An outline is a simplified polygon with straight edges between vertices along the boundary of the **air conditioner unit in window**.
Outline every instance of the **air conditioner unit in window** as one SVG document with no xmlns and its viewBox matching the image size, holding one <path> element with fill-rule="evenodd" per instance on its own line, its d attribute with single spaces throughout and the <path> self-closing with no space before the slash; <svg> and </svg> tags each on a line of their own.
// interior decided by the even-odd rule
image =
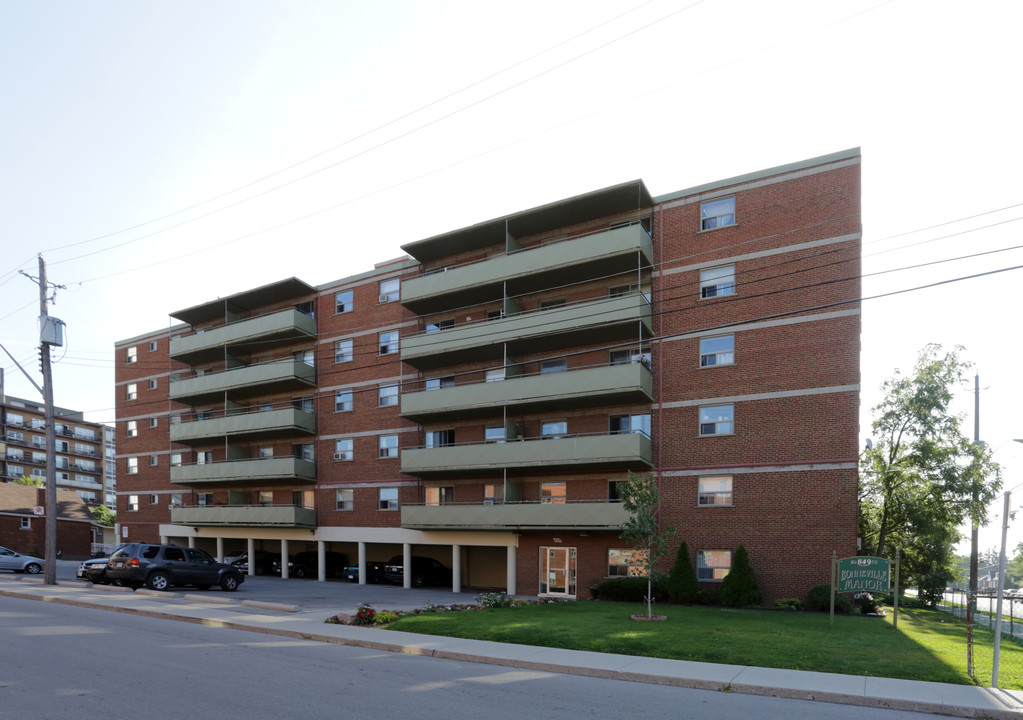
<svg viewBox="0 0 1023 720">
<path fill-rule="evenodd" d="M 389 302 L 390 299 L 388 295 L 379 295 L 378 298 L 378 302 L 381 303 L 385 303 Z"/>
<path fill-rule="evenodd" d="M 336 460 L 344 460 L 345 458 L 345 453 L 341 452 L 335 452 L 333 456 L 335 461 Z"/>
</svg>

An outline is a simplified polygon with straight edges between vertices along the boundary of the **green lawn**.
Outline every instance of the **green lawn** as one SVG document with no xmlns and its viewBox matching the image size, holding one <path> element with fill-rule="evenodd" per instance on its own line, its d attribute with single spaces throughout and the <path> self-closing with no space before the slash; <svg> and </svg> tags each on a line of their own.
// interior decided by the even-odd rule
<svg viewBox="0 0 1023 720">
<path fill-rule="evenodd" d="M 887 618 L 837 614 L 832 626 L 827 614 L 764 610 L 739 610 L 716 607 L 689 607 L 658 605 L 656 613 L 668 616 L 665 622 L 636 622 L 629 616 L 643 613 L 640 605 L 608 602 L 578 602 L 460 612 L 444 612 L 405 617 L 389 625 L 388 629 L 427 634 L 652 657 L 965 684 L 972 684 L 966 669 L 966 624 L 939 611 L 900 609 L 897 630 L 890 609 Z M 981 628 L 973 629 L 979 648 L 974 665 L 990 667 L 991 633 Z M 1001 647 L 1001 667 L 1023 667 L 1023 648 L 1006 640 Z M 1002 682 L 1002 686 L 1023 690 L 1023 683 Z M 981 677 L 982 684 L 987 684 L 991 677 Z"/>
</svg>

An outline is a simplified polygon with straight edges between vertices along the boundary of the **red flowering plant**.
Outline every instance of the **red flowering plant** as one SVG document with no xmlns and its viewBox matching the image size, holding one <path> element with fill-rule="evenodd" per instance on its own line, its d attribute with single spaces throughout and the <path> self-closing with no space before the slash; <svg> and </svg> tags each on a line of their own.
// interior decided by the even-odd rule
<svg viewBox="0 0 1023 720">
<path fill-rule="evenodd" d="M 367 603 L 363 603 L 358 609 L 354 619 L 354 624 L 361 625 L 371 625 L 375 623 L 375 616 L 376 612 L 374 607 Z"/>
</svg>

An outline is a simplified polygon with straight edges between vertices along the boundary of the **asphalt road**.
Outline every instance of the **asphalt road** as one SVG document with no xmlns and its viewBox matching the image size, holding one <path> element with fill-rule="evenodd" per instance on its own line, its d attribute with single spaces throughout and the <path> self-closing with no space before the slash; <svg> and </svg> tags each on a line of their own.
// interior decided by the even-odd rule
<svg viewBox="0 0 1023 720">
<path fill-rule="evenodd" d="M 682 717 L 688 720 L 790 720 L 794 718 L 849 720 L 920 720 L 944 716 L 619 681 L 487 665 L 310 641 L 8 597 L 0 601 L 0 646 L 4 647 L 0 685 L 0 720 L 30 718 L 45 720 L 130 718 L 152 720 L 195 715 L 253 720 L 415 717 L 420 720 L 479 720 L 562 719 L 566 717 Z"/>
</svg>

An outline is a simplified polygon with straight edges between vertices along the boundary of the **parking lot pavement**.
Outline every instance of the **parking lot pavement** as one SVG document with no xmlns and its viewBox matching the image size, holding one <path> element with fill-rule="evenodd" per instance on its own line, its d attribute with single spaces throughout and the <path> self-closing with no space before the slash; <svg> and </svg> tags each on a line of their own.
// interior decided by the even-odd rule
<svg viewBox="0 0 1023 720">
<path fill-rule="evenodd" d="M 406 589 L 400 586 L 383 583 L 361 585 L 343 580 L 332 579 L 322 582 L 312 579 L 282 579 L 276 576 L 248 576 L 236 592 L 227 594 L 216 588 L 206 591 L 212 596 L 223 594 L 237 601 L 246 600 L 294 606 L 300 612 L 330 611 L 340 613 L 353 613 L 362 603 L 370 603 L 379 609 L 396 610 L 408 610 L 432 605 L 466 604 L 475 602 L 476 591 L 453 593 L 450 588 L 438 587 Z M 79 563 L 71 561 L 59 561 L 56 576 L 59 582 L 81 582 L 74 577 Z M 195 592 L 192 588 L 177 588 L 178 591 Z"/>
</svg>

